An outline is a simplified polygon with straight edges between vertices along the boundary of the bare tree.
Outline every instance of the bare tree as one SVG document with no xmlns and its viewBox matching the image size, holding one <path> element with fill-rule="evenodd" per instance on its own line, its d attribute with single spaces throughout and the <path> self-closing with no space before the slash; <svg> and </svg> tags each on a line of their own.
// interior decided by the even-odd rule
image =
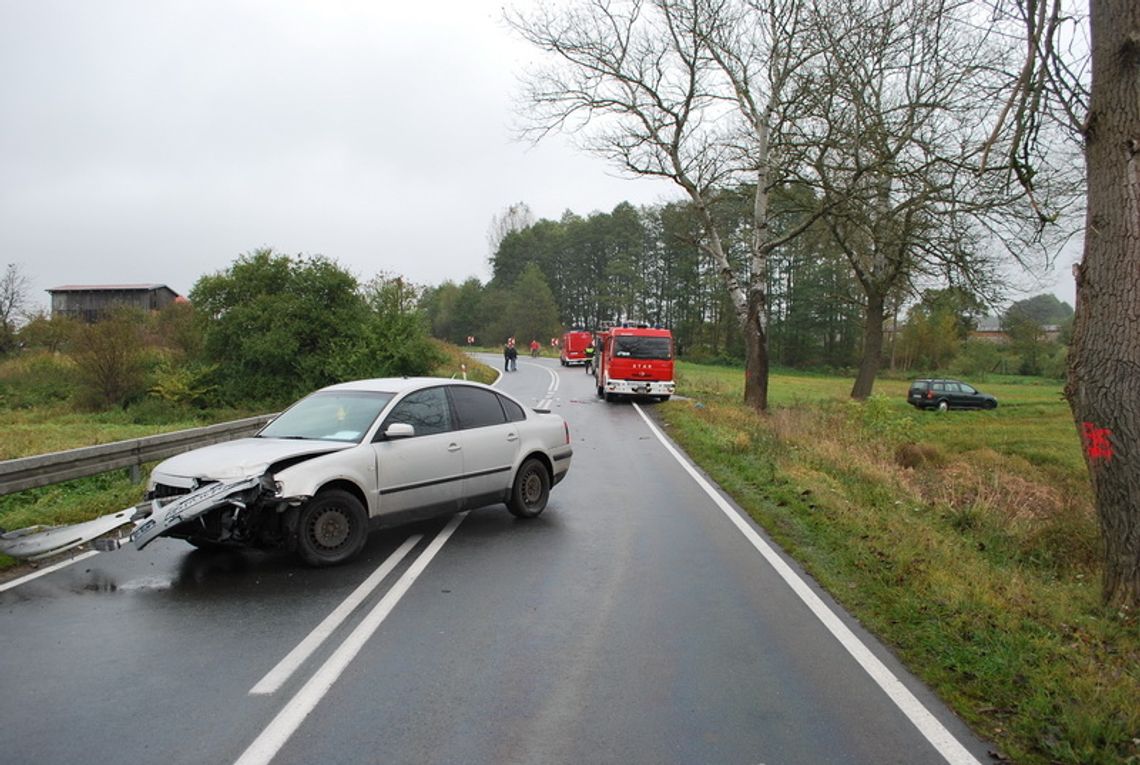
<svg viewBox="0 0 1140 765">
<path fill-rule="evenodd" d="M 775 235 L 768 202 L 772 189 L 788 180 L 795 153 L 787 141 L 805 83 L 801 76 L 813 54 L 801 45 L 802 4 L 796 0 L 586 0 L 558 12 L 543 7 L 531 16 L 509 12 L 507 20 L 521 36 L 554 59 L 549 67 L 529 73 L 523 99 L 526 136 L 537 141 L 557 130 L 575 134 L 585 149 L 608 159 L 633 176 L 668 178 L 686 192 L 700 220 L 704 235 L 700 245 L 715 262 L 745 339 L 746 362 L 745 401 L 758 410 L 766 409 L 768 377 L 767 299 L 767 262 L 772 251 L 801 233 L 811 224 L 811 215 Z M 751 252 L 743 267 L 735 266 L 727 253 L 712 199 L 719 190 L 742 183 L 754 187 Z"/>
<path fill-rule="evenodd" d="M 829 203 L 826 219 L 838 246 L 842 249 L 863 292 L 865 315 L 862 358 L 851 395 L 863 399 L 871 393 L 883 352 L 883 326 L 891 294 L 917 293 L 923 284 L 949 283 L 992 298 L 1000 248 L 1025 265 L 1048 261 L 1049 247 L 1037 238 L 1036 215 L 1021 193 L 1007 181 L 1006 166 L 983 168 L 983 130 L 993 109 L 1008 46 L 977 26 L 970 3 L 951 0 L 847 0 L 817 4 L 811 30 L 822 37 L 824 54 L 818 77 L 816 142 L 832 147 L 814 162 L 814 180 Z"/>
<path fill-rule="evenodd" d="M 488 241 L 492 258 L 508 234 L 528 228 L 535 223 L 535 217 L 526 202 L 519 202 L 509 206 L 502 214 L 493 216 L 488 231 Z"/>
<path fill-rule="evenodd" d="M 0 353 L 6 352 L 14 348 L 16 330 L 21 319 L 25 317 L 30 286 L 30 281 L 17 264 L 9 263 L 0 279 Z"/>
</svg>

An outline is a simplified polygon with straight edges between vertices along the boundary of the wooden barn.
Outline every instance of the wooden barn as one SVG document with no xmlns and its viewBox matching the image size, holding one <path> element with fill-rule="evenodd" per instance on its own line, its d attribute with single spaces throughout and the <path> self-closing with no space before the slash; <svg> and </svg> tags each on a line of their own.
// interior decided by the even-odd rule
<svg viewBox="0 0 1140 765">
<path fill-rule="evenodd" d="M 146 311 L 156 311 L 184 298 L 163 284 L 124 284 L 119 285 L 65 285 L 46 290 L 51 296 L 51 312 L 53 316 L 67 316 L 88 322 L 94 322 L 111 309 L 122 305 Z"/>
</svg>

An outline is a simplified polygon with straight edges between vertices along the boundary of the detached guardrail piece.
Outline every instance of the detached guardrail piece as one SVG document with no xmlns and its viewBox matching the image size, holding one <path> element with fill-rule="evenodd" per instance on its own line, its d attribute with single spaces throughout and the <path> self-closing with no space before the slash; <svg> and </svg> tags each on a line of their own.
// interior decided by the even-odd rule
<svg viewBox="0 0 1140 765">
<path fill-rule="evenodd" d="M 0 534 L 0 552 L 15 558 L 31 560 L 35 560 L 64 552 L 133 522 L 137 515 L 137 508 L 131 507 L 118 512 L 77 524 L 53 527 L 38 525 Z"/>
</svg>

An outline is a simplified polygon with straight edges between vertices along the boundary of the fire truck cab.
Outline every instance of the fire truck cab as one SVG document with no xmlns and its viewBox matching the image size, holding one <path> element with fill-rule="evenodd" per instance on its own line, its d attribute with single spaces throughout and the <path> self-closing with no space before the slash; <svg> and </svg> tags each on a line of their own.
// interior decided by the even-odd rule
<svg viewBox="0 0 1140 765">
<path fill-rule="evenodd" d="M 666 400 L 675 392 L 674 371 L 674 342 L 670 330 L 650 327 L 643 324 L 633 325 L 627 324 L 613 327 L 599 334 L 594 367 L 597 395 L 610 402 L 619 396 L 649 396 Z"/>
</svg>

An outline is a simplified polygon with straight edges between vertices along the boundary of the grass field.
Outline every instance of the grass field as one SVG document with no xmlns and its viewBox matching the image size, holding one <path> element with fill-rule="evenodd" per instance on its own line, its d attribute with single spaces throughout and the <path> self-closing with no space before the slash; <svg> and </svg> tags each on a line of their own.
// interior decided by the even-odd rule
<svg viewBox="0 0 1140 765">
<path fill-rule="evenodd" d="M 741 405 L 743 371 L 681 364 L 677 376 L 682 399 L 657 408 L 674 439 L 839 600 L 883 639 L 979 732 L 1016 763 L 1120 763 L 1140 761 L 1140 635 L 1135 614 L 1108 612 L 1100 606 L 1097 531 L 1077 433 L 1057 382 L 999 378 L 978 386 L 1002 402 L 993 412 L 917 412 L 905 403 L 906 381 L 879 380 L 873 398 L 862 405 L 849 400 L 850 379 L 778 373 L 771 377 L 771 412 L 760 417 Z"/>
</svg>

